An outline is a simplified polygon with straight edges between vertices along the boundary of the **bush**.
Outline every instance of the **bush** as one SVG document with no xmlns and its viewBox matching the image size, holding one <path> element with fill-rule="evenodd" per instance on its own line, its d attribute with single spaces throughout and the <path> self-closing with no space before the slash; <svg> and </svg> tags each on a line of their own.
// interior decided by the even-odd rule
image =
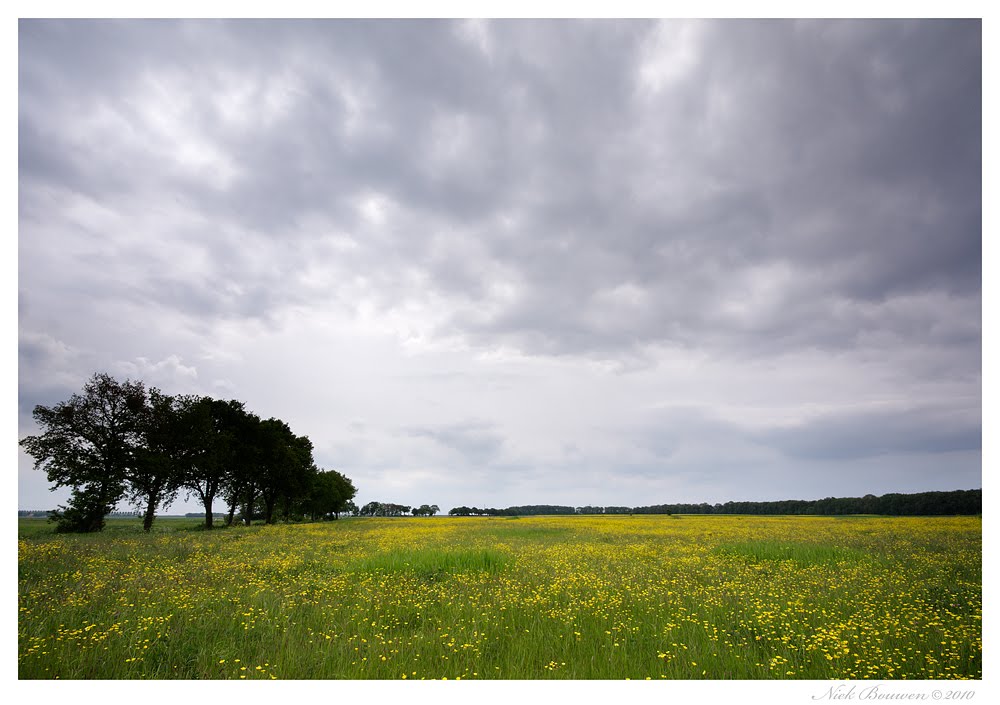
<svg viewBox="0 0 1000 705">
<path fill-rule="evenodd" d="M 105 516 L 115 508 L 91 493 L 74 491 L 67 507 L 58 507 L 48 519 L 56 523 L 56 532 L 61 533 L 86 533 L 102 531 L 105 525 Z"/>
</svg>

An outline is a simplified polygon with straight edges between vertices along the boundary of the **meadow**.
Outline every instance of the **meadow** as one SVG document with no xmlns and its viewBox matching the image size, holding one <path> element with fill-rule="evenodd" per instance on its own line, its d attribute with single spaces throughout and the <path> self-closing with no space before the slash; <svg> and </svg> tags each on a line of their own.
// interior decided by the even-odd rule
<svg viewBox="0 0 1000 705">
<path fill-rule="evenodd" d="M 112 521 L 102 535 L 55 535 L 45 521 L 22 520 L 19 525 L 18 674 L 23 679 L 982 679 L 982 530 L 981 518 L 685 516 L 642 516 L 343 519 L 335 522 L 197 530 L 192 520 L 158 520 L 151 534 L 142 534 L 138 521 Z"/>
</svg>

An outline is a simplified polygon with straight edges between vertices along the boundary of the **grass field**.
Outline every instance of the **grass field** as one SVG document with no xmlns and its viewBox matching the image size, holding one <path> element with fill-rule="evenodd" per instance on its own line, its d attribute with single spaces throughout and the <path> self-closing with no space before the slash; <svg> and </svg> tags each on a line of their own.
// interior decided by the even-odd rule
<svg viewBox="0 0 1000 705">
<path fill-rule="evenodd" d="M 152 535 L 143 535 L 136 520 L 112 522 L 102 535 L 55 535 L 44 520 L 20 521 L 18 665 L 20 679 L 791 679 L 982 679 L 982 529 L 979 517 L 941 518 L 685 516 L 517 517 L 513 518 L 355 519 L 318 524 L 241 527 L 208 532 L 195 529 L 196 520 L 159 520 Z"/>
</svg>

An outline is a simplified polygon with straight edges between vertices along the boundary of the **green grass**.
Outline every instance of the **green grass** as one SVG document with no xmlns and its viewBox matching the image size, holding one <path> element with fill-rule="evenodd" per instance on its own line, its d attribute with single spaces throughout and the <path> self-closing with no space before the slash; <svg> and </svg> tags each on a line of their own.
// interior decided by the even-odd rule
<svg viewBox="0 0 1000 705">
<path fill-rule="evenodd" d="M 512 562 L 509 556 L 499 551 L 482 548 L 469 550 L 455 549 L 448 550 L 437 549 L 394 550 L 361 559 L 347 567 L 348 571 L 357 572 L 387 573 L 406 572 L 431 580 L 441 579 L 448 573 L 498 573 Z"/>
<path fill-rule="evenodd" d="M 155 519 L 150 533 L 161 534 L 184 530 L 196 531 L 204 529 L 204 518 L 174 517 L 160 518 Z M 38 538 L 56 535 L 55 524 L 47 519 L 39 518 L 18 518 L 18 538 Z M 102 541 L 106 541 L 109 536 L 132 535 L 141 532 L 142 519 L 111 518 L 106 520 L 106 525 L 104 531 L 93 536 Z"/>
<path fill-rule="evenodd" d="M 982 677 L 982 543 L 980 518 L 860 518 L 847 522 L 821 517 L 580 517 L 351 519 L 319 524 L 237 527 L 216 531 L 195 530 L 198 519 L 157 520 L 157 532 L 144 535 L 139 520 L 116 520 L 100 535 L 56 535 L 43 520 L 19 522 L 18 599 L 18 674 L 20 679 L 345 679 L 453 678 L 474 679 L 945 679 Z"/>
<path fill-rule="evenodd" d="M 790 561 L 803 566 L 822 564 L 855 563 L 872 558 L 871 554 L 861 550 L 841 546 L 810 543 L 780 543 L 764 540 L 752 542 L 720 545 L 715 551 L 721 556 L 742 557 L 755 562 L 766 561 Z"/>
</svg>

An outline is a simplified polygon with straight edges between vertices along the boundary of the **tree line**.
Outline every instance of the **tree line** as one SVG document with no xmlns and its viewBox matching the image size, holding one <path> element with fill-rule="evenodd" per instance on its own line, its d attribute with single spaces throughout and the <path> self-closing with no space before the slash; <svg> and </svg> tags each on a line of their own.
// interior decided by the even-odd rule
<svg viewBox="0 0 1000 705">
<path fill-rule="evenodd" d="M 97 373 L 84 386 L 83 391 L 51 407 L 36 405 L 32 414 L 42 433 L 22 439 L 19 443 L 35 461 L 35 468 L 45 470 L 53 488 L 68 487 L 72 490 L 68 504 L 51 513 L 58 531 L 90 532 L 103 530 L 106 517 L 125 499 L 143 513 L 143 530 L 150 531 L 157 509 L 169 506 L 181 493 L 196 498 L 204 508 L 205 528 L 213 528 L 217 500 L 229 506 L 223 521 L 231 525 L 237 517 L 246 524 L 256 518 L 272 524 L 279 517 L 337 518 L 349 505 L 357 491 L 350 479 L 335 471 L 318 469 L 312 457 L 313 445 L 307 436 L 297 436 L 285 422 L 276 418 L 263 419 L 247 410 L 242 402 L 195 395 L 168 395 L 139 381 L 119 382 L 107 374 Z"/>
<path fill-rule="evenodd" d="M 561 505 L 537 505 L 515 506 L 502 509 L 461 506 L 451 509 L 448 513 L 453 516 L 499 516 L 627 514 L 723 514 L 790 515 L 843 515 L 852 514 L 903 515 L 980 515 L 982 511 L 982 489 L 903 494 L 893 493 L 877 496 L 870 494 L 860 497 L 827 498 L 816 500 L 748 501 L 707 504 L 678 503 L 635 507 L 617 506 L 590 506 L 576 507 Z"/>
<path fill-rule="evenodd" d="M 388 502 L 373 501 L 366 504 L 351 514 L 355 516 L 378 517 L 394 517 L 410 515 L 416 517 L 429 516 L 433 516 L 440 511 L 438 505 L 430 505 L 424 504 L 419 507 L 414 507 Z"/>
<path fill-rule="evenodd" d="M 890 493 L 879 496 L 868 494 L 862 497 L 828 497 L 817 500 L 743 501 L 730 501 L 720 504 L 666 504 L 633 508 L 633 514 L 761 514 L 786 515 L 836 515 L 867 514 L 905 516 L 928 515 L 980 515 L 982 511 L 982 489 L 913 493 Z"/>
<path fill-rule="evenodd" d="M 451 509 L 448 515 L 457 516 L 521 516 L 544 515 L 568 515 L 580 513 L 577 508 L 571 506 L 557 505 L 527 505 L 508 507 L 503 509 L 460 506 Z"/>
</svg>

